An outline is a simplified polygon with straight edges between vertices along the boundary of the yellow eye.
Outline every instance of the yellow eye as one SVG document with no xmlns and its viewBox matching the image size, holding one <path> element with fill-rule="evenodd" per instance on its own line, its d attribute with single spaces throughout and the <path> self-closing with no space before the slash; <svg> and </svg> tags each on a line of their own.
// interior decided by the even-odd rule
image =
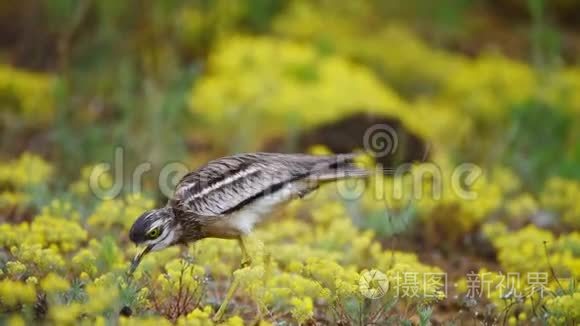
<svg viewBox="0 0 580 326">
<path fill-rule="evenodd" d="M 154 239 L 158 237 L 159 237 L 160 233 L 160 228 L 155 228 L 149 231 L 148 231 L 147 235 L 150 239 Z"/>
</svg>

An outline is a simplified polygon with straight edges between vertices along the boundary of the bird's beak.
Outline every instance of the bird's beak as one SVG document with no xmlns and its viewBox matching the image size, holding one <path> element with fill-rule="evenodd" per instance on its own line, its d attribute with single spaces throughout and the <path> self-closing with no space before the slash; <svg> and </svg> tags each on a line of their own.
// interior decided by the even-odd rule
<svg viewBox="0 0 580 326">
<path fill-rule="evenodd" d="M 130 275 L 132 275 L 140 263 L 142 259 L 146 254 L 150 252 L 154 245 L 152 244 L 151 244 L 144 248 L 144 250 L 139 253 L 133 258 L 132 263 L 130 269 L 128 273 Z"/>
</svg>

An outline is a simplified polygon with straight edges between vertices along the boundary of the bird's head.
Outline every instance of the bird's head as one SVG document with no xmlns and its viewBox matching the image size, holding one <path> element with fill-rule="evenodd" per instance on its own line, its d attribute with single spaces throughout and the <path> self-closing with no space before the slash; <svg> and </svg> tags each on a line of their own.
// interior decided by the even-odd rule
<svg viewBox="0 0 580 326">
<path fill-rule="evenodd" d="M 162 249 L 177 243 L 179 236 L 178 227 L 173 210 L 169 207 L 147 211 L 137 218 L 130 230 L 129 239 L 137 245 L 146 245 L 145 249 L 140 253 L 136 255 L 133 261 L 130 272 L 132 273 L 138 265 L 145 254 L 149 252 Z"/>
</svg>

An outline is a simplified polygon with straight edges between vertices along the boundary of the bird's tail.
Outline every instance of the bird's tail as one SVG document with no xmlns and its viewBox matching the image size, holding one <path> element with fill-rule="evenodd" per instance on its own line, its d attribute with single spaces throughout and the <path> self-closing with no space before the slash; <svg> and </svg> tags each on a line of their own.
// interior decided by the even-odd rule
<svg viewBox="0 0 580 326">
<path fill-rule="evenodd" d="M 351 178 L 367 178 L 370 174 L 367 169 L 360 167 L 355 164 L 355 160 L 358 155 L 356 154 L 341 154 L 337 155 L 331 156 L 327 160 L 318 164 L 310 175 L 310 178 L 314 179 L 320 182 L 325 182 Z"/>
</svg>

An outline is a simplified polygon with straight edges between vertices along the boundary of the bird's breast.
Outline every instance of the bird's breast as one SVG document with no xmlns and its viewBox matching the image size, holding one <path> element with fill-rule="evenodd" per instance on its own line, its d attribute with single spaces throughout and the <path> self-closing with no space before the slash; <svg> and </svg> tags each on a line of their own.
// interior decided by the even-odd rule
<svg viewBox="0 0 580 326">
<path fill-rule="evenodd" d="M 243 235 L 249 234 L 257 223 L 263 219 L 272 210 L 258 209 L 254 207 L 247 207 L 226 216 L 223 216 L 210 223 L 203 226 L 203 233 L 210 237 L 225 238 L 236 238 Z"/>
<path fill-rule="evenodd" d="M 222 216 L 203 226 L 203 230 L 209 237 L 228 238 L 235 238 L 250 233 L 256 224 L 263 220 L 267 216 L 277 207 L 289 201 L 294 196 L 295 186 L 290 184 L 278 191 L 260 198 L 254 202 L 228 215 Z"/>
</svg>

